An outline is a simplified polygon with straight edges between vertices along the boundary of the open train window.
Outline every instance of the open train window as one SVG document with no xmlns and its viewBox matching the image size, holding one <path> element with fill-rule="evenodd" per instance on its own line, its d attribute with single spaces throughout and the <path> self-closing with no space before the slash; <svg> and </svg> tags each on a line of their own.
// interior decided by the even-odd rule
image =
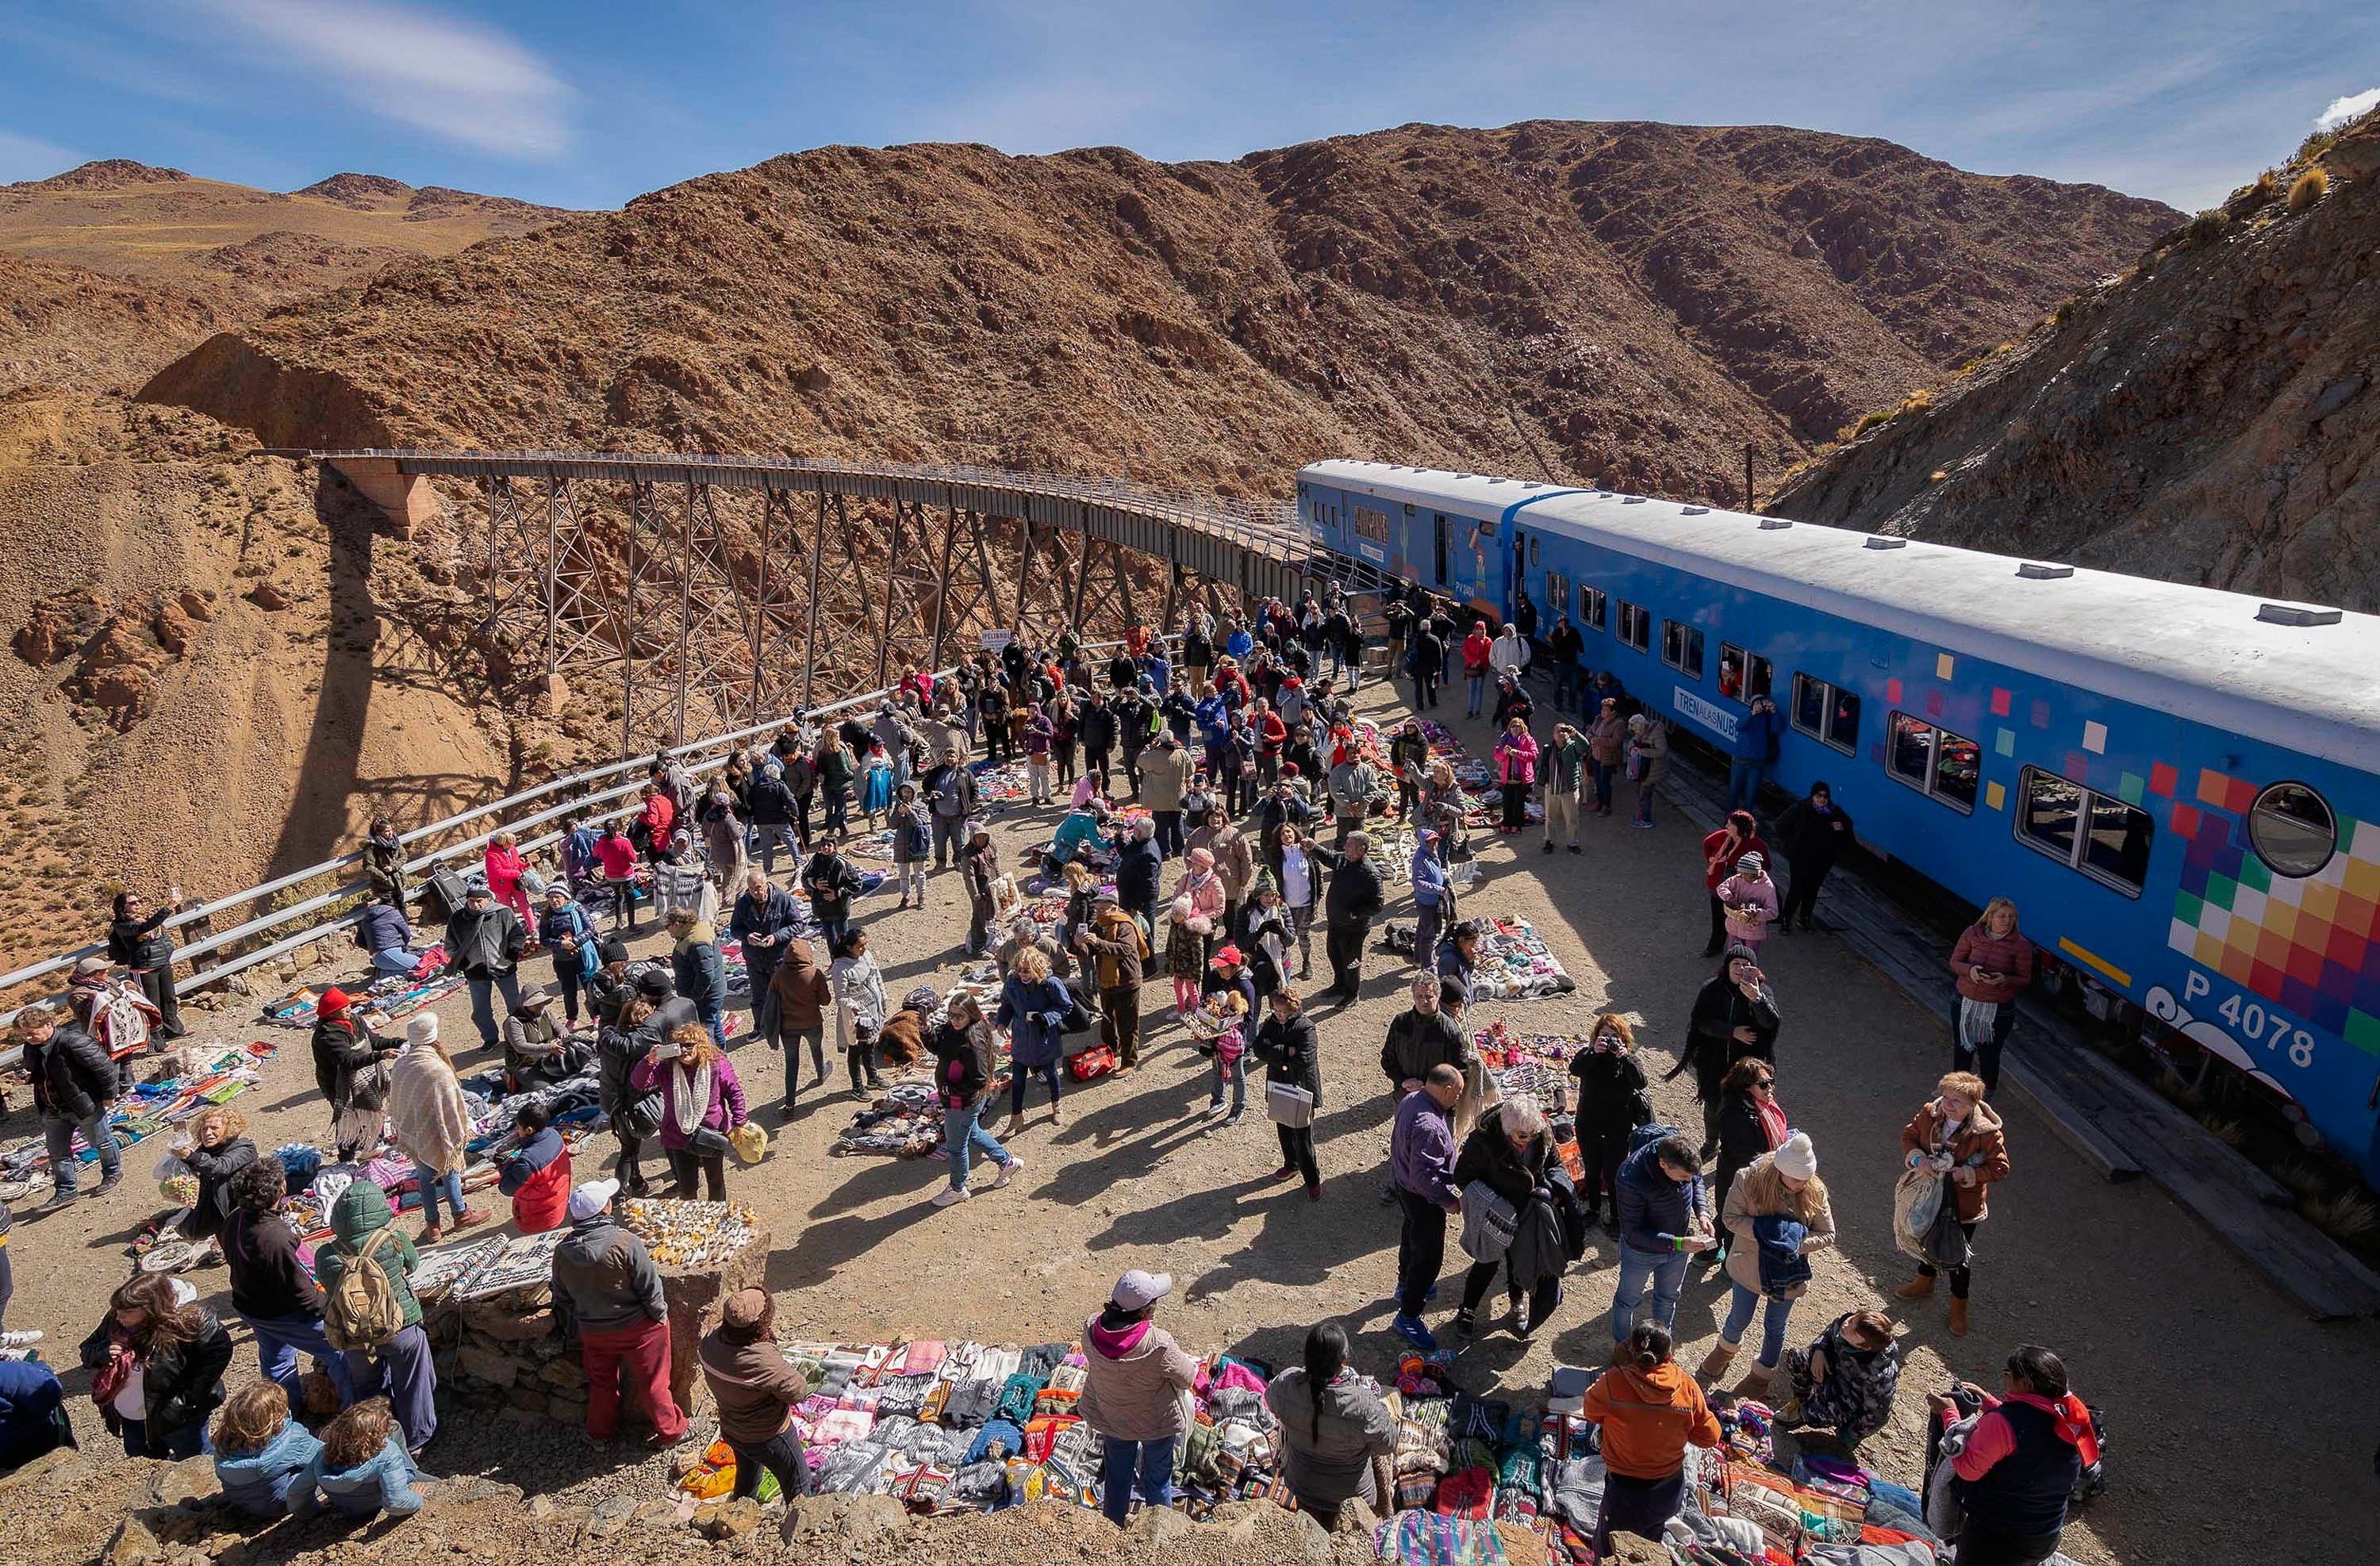
<svg viewBox="0 0 2380 1566">
<path fill-rule="evenodd" d="M 2292 879 L 2309 878 L 2324 868 L 2337 851 L 2336 818 L 2321 795 L 2307 785 L 2290 781 L 2269 784 L 2257 795 L 2249 815 L 2250 837 L 2258 856 L 2275 873 Z"/>
<path fill-rule="evenodd" d="M 1980 780 L 1980 747 L 1973 740 L 1936 727 L 1900 711 L 1890 713 L 1887 748 L 1887 770 L 1892 777 L 1963 813 L 1973 813 Z"/>
<path fill-rule="evenodd" d="M 2027 845 L 2128 896 L 2139 896 L 2144 884 L 2155 827 L 2149 815 L 2121 800 L 2097 794 L 2059 776 L 2027 766 L 2022 773 L 2019 805 L 2013 824 L 2017 837 Z"/>
<path fill-rule="evenodd" d="M 1621 642 L 1641 653 L 1649 649 L 1651 617 L 1647 609 L 1625 601 L 1619 601 L 1619 636 Z"/>
<path fill-rule="evenodd" d="M 1676 620 L 1665 620 L 1663 662 L 1697 681 L 1702 677 L 1704 659 L 1704 635 L 1698 628 Z"/>
<path fill-rule="evenodd" d="M 1747 704 L 1753 698 L 1772 695 L 1773 674 L 1771 661 L 1723 641 L 1719 659 L 1719 692 L 1723 696 Z"/>
<path fill-rule="evenodd" d="M 1577 623 L 1583 630 L 1605 631 L 1607 624 L 1607 600 L 1604 591 L 1594 588 L 1582 586 L 1577 589 Z"/>
</svg>

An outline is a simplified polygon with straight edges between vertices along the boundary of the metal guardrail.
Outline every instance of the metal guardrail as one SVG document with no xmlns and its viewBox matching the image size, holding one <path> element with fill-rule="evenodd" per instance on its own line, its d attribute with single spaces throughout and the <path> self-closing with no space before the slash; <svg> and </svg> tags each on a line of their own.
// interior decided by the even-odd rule
<svg viewBox="0 0 2380 1566">
<path fill-rule="evenodd" d="M 482 849 L 499 831 L 524 832 L 560 819 L 580 816 L 598 822 L 636 814 L 640 803 L 616 804 L 641 795 L 642 776 L 623 785 L 578 794 L 527 815 L 492 822 L 488 830 L 407 860 L 407 872 L 425 870 Z M 575 772 L 399 834 L 400 844 L 419 844 L 565 791 L 588 788 L 649 766 L 651 759 L 641 756 Z M 225 950 L 252 936 L 308 917 L 369 889 L 369 880 L 353 880 L 285 907 L 259 915 L 174 952 L 176 965 Z M 352 917 L 345 908 L 332 918 L 315 920 L 277 941 L 174 981 L 176 995 L 200 989 L 317 941 Z M 222 910 L 242 908 L 299 883 L 361 863 L 360 849 L 184 910 L 164 922 L 167 929 L 182 927 Z M 696 778 L 723 767 L 733 746 L 786 726 L 791 713 L 659 752 L 686 765 Z M 66 971 L 84 957 L 107 954 L 102 941 L 0 976 L 0 990 Z M 807 710 L 808 719 L 823 719 L 880 702 L 899 687 L 887 686 Z M 559 830 L 522 840 L 524 854 L 552 844 L 565 835 Z M 1084 645 L 1087 655 L 1123 646 L 1121 638 Z M 0 1052 L 0 1068 L 16 1063 L 21 1051 L 12 1048 Z M 11 1022 L 20 1006 L 0 1014 L 0 1028 Z M 938 682 L 955 674 L 954 666 L 931 672 Z M 62 989 L 42 999 L 57 1000 Z"/>
</svg>

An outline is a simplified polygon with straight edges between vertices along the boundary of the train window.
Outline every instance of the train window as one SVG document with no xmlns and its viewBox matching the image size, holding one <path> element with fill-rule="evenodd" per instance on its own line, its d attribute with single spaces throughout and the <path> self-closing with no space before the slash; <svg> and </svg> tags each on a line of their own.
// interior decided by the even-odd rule
<svg viewBox="0 0 2380 1566">
<path fill-rule="evenodd" d="M 1534 566 L 1539 563 L 1539 539 L 1532 534 L 1528 540 L 1528 564 Z"/>
<path fill-rule="evenodd" d="M 1664 624 L 1664 662 L 1694 679 L 1701 678 L 1704 661 L 1704 635 L 1699 629 L 1682 622 L 1668 619 Z"/>
<path fill-rule="evenodd" d="M 1722 696 L 1748 703 L 1753 698 L 1772 695 L 1773 674 L 1770 661 L 1761 656 L 1748 653 L 1742 648 L 1722 642 L 1719 662 L 1719 691 Z"/>
<path fill-rule="evenodd" d="M 1641 653 L 1649 649 L 1651 617 L 1647 609 L 1621 600 L 1619 604 L 1619 637 L 1623 643 Z"/>
<path fill-rule="evenodd" d="M 1973 812 L 1980 780 L 1980 747 L 1974 742 L 1897 711 L 1890 715 L 1887 757 L 1888 771 L 1893 777 L 1963 813 Z"/>
<path fill-rule="evenodd" d="M 1860 697 L 1798 672 L 1792 681 L 1791 726 L 1846 754 L 1855 754 L 1858 737 Z M 1758 693 L 1766 695 L 1767 687 L 1764 679 Z M 1767 661 L 1758 660 L 1763 672 Z"/>
<path fill-rule="evenodd" d="M 1386 513 L 1359 505 L 1354 508 L 1354 531 L 1358 537 L 1384 543 L 1389 540 L 1389 519 Z"/>
<path fill-rule="evenodd" d="M 1557 616 L 1568 614 L 1570 601 L 1570 589 L 1567 577 L 1559 573 L 1548 572 L 1546 578 L 1546 591 L 1548 609 Z"/>
<path fill-rule="evenodd" d="M 2017 837 L 2029 846 L 2131 897 L 2139 895 L 2144 884 L 2155 828 L 2149 815 L 2118 798 L 2098 795 L 2059 776 L 2028 767 L 2022 773 L 2019 806 L 2013 824 Z"/>
<path fill-rule="evenodd" d="M 1607 601 L 1605 593 L 1599 589 L 1581 585 L 1577 590 L 1577 623 L 1583 630 L 1602 631 L 1606 629 Z"/>
<path fill-rule="evenodd" d="M 2249 816 L 2250 836 L 2258 856 L 2274 872 L 2293 879 L 2313 876 L 2324 868 L 2337 851 L 2337 820 L 2323 796 L 2307 785 L 2289 781 L 2268 785 L 2255 798 Z"/>
</svg>

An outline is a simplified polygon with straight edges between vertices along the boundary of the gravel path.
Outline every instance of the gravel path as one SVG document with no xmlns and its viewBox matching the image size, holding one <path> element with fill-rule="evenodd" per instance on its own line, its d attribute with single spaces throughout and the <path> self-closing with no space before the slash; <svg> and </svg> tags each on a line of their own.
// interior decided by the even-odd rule
<svg viewBox="0 0 2380 1566">
<path fill-rule="evenodd" d="M 1228 1130 L 1188 1117 L 1206 1101 L 1207 1071 L 1177 1027 L 1159 1024 L 1138 1073 L 1070 1090 L 1060 1127 L 1038 1106 L 1016 1147 L 1028 1167 L 1010 1189 L 940 1212 L 928 1205 L 942 1164 L 826 1155 L 851 1101 L 810 1093 L 764 1165 L 731 1174 L 732 1194 L 759 1208 L 779 1241 L 768 1275 L 788 1331 L 865 1340 L 919 1335 L 1033 1341 L 1072 1336 L 1124 1268 L 1170 1269 L 1179 1281 L 1164 1318 L 1184 1343 L 1292 1359 L 1308 1324 L 1337 1313 L 1375 1370 L 1390 1363 L 1396 1216 L 1378 1205 L 1390 1109 L 1376 1067 L 1382 1029 L 1403 1003 L 1403 969 L 1376 950 L 1360 1004 L 1319 1013 L 1326 1086 L 1318 1126 L 1326 1199 L 1266 1183 L 1279 1148 L 1259 1116 Z M 2353 1559 L 2380 1553 L 2380 1516 L 2371 1506 L 2369 1388 L 2380 1383 L 2380 1325 L 2310 1324 L 2150 1184 L 2099 1182 L 2020 1099 L 2004 1104 L 2014 1168 L 1980 1237 L 1973 1336 L 1952 1340 L 1941 1299 L 1911 1312 L 1901 1402 L 1890 1429 L 1863 1450 L 1887 1476 L 1912 1483 L 1921 1462 L 1923 1396 L 1955 1374 L 1995 1387 L 2003 1356 L 2024 1341 L 2056 1346 L 2110 1423 L 2110 1492 L 2068 1535 L 2067 1552 L 2083 1563 L 2189 1561 L 2269 1549 L 2275 1559 Z M 1940 1028 L 1832 938 L 1774 939 L 1767 958 L 1787 1019 L 1779 1047 L 1780 1100 L 1815 1140 L 1843 1237 L 1793 1317 L 1797 1342 L 1842 1310 L 1883 1303 L 1908 1273 L 1888 1235 L 1899 1128 L 1947 1062 Z M 1655 1076 L 1673 1060 L 1693 991 L 1708 974 L 1694 832 L 1666 808 L 1658 831 L 1632 832 L 1622 815 L 1585 823 L 1586 855 L 1542 857 L 1535 838 L 1485 841 L 1486 875 L 1466 910 L 1528 917 L 1580 984 L 1564 999 L 1476 1009 L 1476 1026 L 1502 1014 L 1522 1031 L 1574 1032 L 1604 1006 L 1633 1014 Z M 124 1244 L 155 1207 L 152 1147 L 133 1153 L 122 1189 L 16 1229 L 13 1326 L 43 1328 L 66 1361 L 126 1268 Z M 593 1471 L 571 1431 L 473 1416 L 451 1420 L 427 1455 L 433 1472 L 485 1475 L 581 1508 L 614 1489 L 661 1490 L 653 1463 Z M 1556 1364 L 1600 1361 L 1617 1256 L 1608 1239 L 1592 1244 L 1553 1323 L 1527 1344 L 1490 1329 L 1462 1355 L 1474 1384 L 1535 1391 Z M 880 893 L 862 903 L 892 993 L 953 965 L 965 918 L 954 875 L 941 875 L 927 914 L 897 914 Z M 303 1034 L 269 1031 L 284 1044 L 261 1087 L 239 1099 L 261 1147 L 322 1132 Z M 1697 1267 L 1680 1314 L 1681 1356 L 1692 1364 L 1710 1343 L 1728 1295 Z M 783 1058 L 742 1043 L 734 1059 L 757 1103 L 780 1095 Z M 1055 818 L 1014 808 L 1000 817 L 996 833 L 1008 860 Z M 1695 1112 L 1684 1079 L 1654 1087 L 1662 1118 L 1692 1126 Z M 441 1005 L 450 1039 L 471 1038 L 465 997 Z M 581 1176 L 609 1162 L 608 1135 L 581 1149 Z M 1402 708 L 1376 684 L 1361 705 L 1383 718 Z M 85 1400 L 76 1410 L 87 1440 L 105 1441 Z M 225 1274 L 193 1275 L 221 1308 Z M 259 1036 L 194 1012 L 226 1038 Z"/>
</svg>

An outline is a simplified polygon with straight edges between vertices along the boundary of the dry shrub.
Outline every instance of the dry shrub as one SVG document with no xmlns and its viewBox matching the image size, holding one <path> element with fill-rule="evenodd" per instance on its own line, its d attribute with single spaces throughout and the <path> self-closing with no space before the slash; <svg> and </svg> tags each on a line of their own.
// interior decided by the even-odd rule
<svg viewBox="0 0 2380 1566">
<path fill-rule="evenodd" d="M 1928 476 L 1927 482 L 1932 483 L 1938 483 L 1946 480 L 1949 476 L 1947 469 L 1938 468 L 1932 471 Z"/>
<path fill-rule="evenodd" d="M 2210 244 L 2220 237 L 2230 225 L 2231 216 L 2222 209 L 2215 208 L 2199 212 L 2183 226 L 2180 240 L 2180 248 L 2192 249 Z"/>
<path fill-rule="evenodd" d="M 2245 1127 L 2240 1122 L 2206 1111 L 2197 1117 L 2199 1123 L 2219 1141 L 2236 1149 L 2243 1146 L 2246 1140 Z"/>
<path fill-rule="evenodd" d="M 2346 1245 L 2365 1249 L 2380 1242 L 2380 1206 L 2365 1192 L 2349 1189 L 2326 1197 L 2301 1200 L 2301 1211 L 2313 1224 Z"/>
<path fill-rule="evenodd" d="M 1905 396 L 1897 411 L 1900 413 L 1912 413 L 1929 410 L 1933 406 L 1933 398 L 1930 390 L 1923 388 L 1911 390 Z"/>
<path fill-rule="evenodd" d="M 2292 1159 L 2273 1171 L 2274 1177 L 2299 1197 L 2308 1200 L 2319 1199 L 2328 1186 L 2328 1179 L 2321 1169 L 2301 1159 Z"/>
<path fill-rule="evenodd" d="M 2293 212 L 2302 212 L 2322 200 L 2328 188 L 2329 177 L 2325 170 L 2318 166 L 2304 171 L 2290 186 L 2288 196 L 2288 209 Z"/>
</svg>

